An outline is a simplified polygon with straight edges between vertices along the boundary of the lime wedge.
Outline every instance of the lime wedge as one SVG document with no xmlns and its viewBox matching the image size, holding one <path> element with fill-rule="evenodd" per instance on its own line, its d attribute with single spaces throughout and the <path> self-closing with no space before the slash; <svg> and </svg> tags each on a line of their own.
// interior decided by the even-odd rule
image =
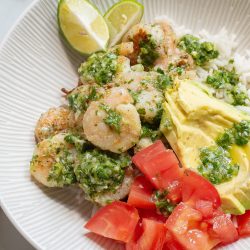
<svg viewBox="0 0 250 250">
<path fill-rule="evenodd" d="M 104 17 L 109 27 L 110 33 L 110 41 L 109 45 L 110 47 L 118 43 L 121 39 L 124 34 L 134 25 L 140 22 L 141 19 L 143 15 L 144 9 L 143 5 L 134 0 L 122 0 L 114 5 L 105 13 Z"/>
<path fill-rule="evenodd" d="M 91 4 L 88 0 L 60 0 L 58 6 L 57 14 L 58 18 L 58 21 L 61 32 L 66 40 L 74 49 L 83 54 L 90 54 L 99 50 L 105 50 L 107 47 L 109 39 L 109 30 L 105 20 L 95 6 Z"/>
</svg>

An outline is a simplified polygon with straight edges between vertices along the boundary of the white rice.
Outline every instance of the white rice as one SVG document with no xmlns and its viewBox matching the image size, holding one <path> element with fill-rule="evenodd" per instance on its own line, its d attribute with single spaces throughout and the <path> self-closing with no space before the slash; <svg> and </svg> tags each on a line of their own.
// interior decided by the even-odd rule
<svg viewBox="0 0 250 250">
<path fill-rule="evenodd" d="M 163 20 L 167 21 L 173 28 L 178 38 L 179 38 L 186 34 L 192 34 L 198 37 L 203 41 L 208 41 L 213 43 L 219 52 L 219 57 L 213 60 L 211 60 L 206 69 L 197 66 L 197 74 L 199 78 L 200 82 L 204 83 L 207 76 L 220 67 L 225 67 L 230 70 L 230 67 L 235 67 L 237 73 L 239 74 L 240 78 L 239 88 L 244 91 L 246 91 L 250 99 L 250 51 L 248 50 L 242 55 L 237 52 L 237 48 L 239 44 L 236 34 L 230 34 L 224 27 L 216 34 L 212 34 L 204 29 L 195 34 L 191 29 L 184 26 L 180 26 L 176 25 L 174 21 L 169 19 L 165 16 L 160 16 L 155 19 L 156 21 Z M 224 89 L 215 90 L 211 89 L 212 93 L 214 93 L 216 97 L 220 99 L 224 99 L 226 102 L 230 102 L 232 100 L 228 100 Z M 250 114 L 250 101 L 247 106 L 237 106 L 239 109 Z M 232 59 L 234 60 L 234 64 L 228 67 L 228 62 Z"/>
</svg>

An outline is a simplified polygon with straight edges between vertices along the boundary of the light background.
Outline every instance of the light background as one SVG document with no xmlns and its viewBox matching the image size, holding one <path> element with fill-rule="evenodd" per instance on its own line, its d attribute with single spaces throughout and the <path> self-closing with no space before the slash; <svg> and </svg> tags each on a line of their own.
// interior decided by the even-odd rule
<svg viewBox="0 0 250 250">
<path fill-rule="evenodd" d="M 7 218 L 3 212 L 0 207 L 0 250 L 35 250 L 17 231 Z M 12 26 L 21 14 L 33 0 L 0 0 L 0 44 L 8 31 Z"/>
</svg>

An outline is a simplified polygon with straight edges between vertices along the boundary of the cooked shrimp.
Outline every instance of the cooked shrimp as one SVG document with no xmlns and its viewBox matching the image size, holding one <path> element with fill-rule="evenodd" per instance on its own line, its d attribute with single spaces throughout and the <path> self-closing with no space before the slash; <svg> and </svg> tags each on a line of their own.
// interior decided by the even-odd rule
<svg viewBox="0 0 250 250">
<path fill-rule="evenodd" d="M 151 88 L 151 89 L 142 90 L 138 92 L 138 96 L 136 101 L 135 106 L 143 122 L 154 123 L 154 121 L 160 120 L 161 114 L 162 108 L 161 110 L 161 105 L 164 99 L 163 98 L 163 94 L 155 88 Z"/>
<path fill-rule="evenodd" d="M 132 97 L 130 95 L 126 89 L 120 87 L 116 87 L 111 89 L 105 96 L 104 98 L 98 101 L 92 102 L 85 113 L 83 119 L 83 127 L 86 138 L 92 143 L 100 148 L 104 150 L 108 150 L 112 152 L 119 153 L 124 152 L 135 145 L 138 141 L 140 136 L 141 124 L 139 115 L 134 105 L 132 105 L 133 101 Z"/>
<path fill-rule="evenodd" d="M 158 66 L 162 68 L 167 68 L 168 62 L 168 57 L 175 54 L 176 44 L 176 37 L 174 32 L 172 28 L 167 21 L 158 21 L 152 25 L 144 24 L 145 25 L 139 24 L 135 26 L 124 36 L 123 41 L 133 41 L 134 45 L 134 53 L 127 56 L 131 58 L 133 64 L 137 62 L 140 55 L 141 47 L 141 43 L 147 41 L 149 37 L 154 40 L 155 45 L 155 49 L 159 56 L 153 61 L 153 66 Z"/>
<path fill-rule="evenodd" d="M 176 35 L 173 30 L 169 23 L 165 20 L 159 20 L 161 21 L 156 21 L 154 25 L 159 25 L 163 31 L 164 34 L 163 43 L 165 54 L 169 55 L 173 55 L 175 53 L 176 43 Z"/>
<path fill-rule="evenodd" d="M 117 61 L 118 65 L 116 73 L 114 77 L 115 79 L 119 74 L 123 73 L 126 73 L 131 71 L 130 62 L 129 58 L 128 58 L 124 56 L 118 56 Z"/>
<path fill-rule="evenodd" d="M 158 119 L 160 115 L 161 111 L 161 104 L 164 99 L 163 92 L 156 88 L 157 77 L 160 75 L 156 72 L 133 72 L 133 71 L 125 74 L 121 74 L 116 80 L 115 78 L 114 85 L 119 85 L 129 90 L 130 93 L 134 98 L 135 103 L 134 104 L 139 114 L 142 121 L 145 122 L 152 123 Z"/>
<path fill-rule="evenodd" d="M 33 154 L 33 157 L 30 164 L 30 170 L 33 177 L 39 182 L 46 186 L 51 187 L 61 187 L 72 184 L 76 181 L 75 176 L 73 169 L 74 160 L 75 156 L 75 151 L 72 146 L 64 141 L 65 135 L 66 134 L 60 133 L 51 138 L 44 140 L 37 144 Z"/>
<path fill-rule="evenodd" d="M 118 55 L 123 56 L 128 56 L 134 52 L 133 42 L 125 42 L 121 43 L 109 49 L 111 51 L 118 54 Z"/>
<path fill-rule="evenodd" d="M 105 93 L 105 89 L 97 85 L 84 84 L 79 86 L 74 89 L 67 95 L 67 99 L 69 103 L 69 107 L 74 113 L 74 115 L 77 131 L 80 132 L 82 131 L 82 121 L 84 113 L 88 107 L 91 102 L 95 100 L 99 100 Z"/>
<path fill-rule="evenodd" d="M 148 51 L 149 55 L 149 57 L 152 57 L 152 52 L 155 53 L 155 59 L 152 59 L 152 63 L 154 64 L 154 61 L 159 57 L 164 54 L 164 49 L 163 45 L 164 37 L 164 32 L 160 25 L 138 24 L 131 28 L 127 34 L 123 37 L 123 42 L 133 42 L 133 52 L 126 56 L 130 58 L 132 66 L 133 65 L 140 63 L 144 64 L 140 57 L 142 43 L 144 42 L 150 44 L 151 41 L 152 43 L 152 48 L 149 49 L 153 51 Z M 151 65 L 147 65 L 145 66 L 149 66 Z"/>
<path fill-rule="evenodd" d="M 84 84 L 96 84 L 100 86 L 103 86 L 112 81 L 113 78 L 124 69 L 130 68 L 130 63 L 129 59 L 121 55 L 117 55 L 117 51 L 109 50 L 111 51 L 105 52 L 101 52 L 93 54 L 83 63 L 81 65 L 78 71 L 80 75 L 80 82 Z M 122 48 L 122 50 L 125 54 L 125 48 Z"/>
<path fill-rule="evenodd" d="M 54 108 L 50 108 L 46 113 L 42 114 L 37 123 L 35 129 L 35 135 L 38 142 L 39 142 L 52 136 L 58 133 L 58 132 L 65 131 L 73 127 L 74 125 L 74 116 L 72 112 L 66 107 L 61 106 L 61 107 Z"/>
<path fill-rule="evenodd" d="M 135 26 L 124 36 L 123 41 L 125 42 L 132 41 L 134 44 L 134 51 L 127 55 L 131 60 L 131 63 L 134 64 L 138 63 L 140 60 L 140 43 L 147 40 L 149 36 L 152 38 L 156 45 L 155 49 L 158 54 L 158 56 L 154 61 L 152 66 L 163 69 L 163 70 L 167 70 L 170 64 L 172 64 L 176 67 L 182 66 L 185 64 L 187 70 L 191 68 L 192 69 L 194 65 L 192 57 L 185 52 L 181 51 L 177 48 L 177 39 L 175 34 L 172 28 L 168 22 L 164 20 L 158 20 L 153 25 L 143 24 L 139 24 Z"/>
<path fill-rule="evenodd" d="M 128 195 L 132 184 L 134 179 L 133 172 L 132 168 L 130 166 L 126 171 L 123 181 L 116 191 L 114 192 L 110 192 L 102 194 L 95 196 L 92 200 L 97 203 L 103 206 L 107 205 L 107 201 L 109 202 L 123 199 L 124 198 Z"/>
</svg>

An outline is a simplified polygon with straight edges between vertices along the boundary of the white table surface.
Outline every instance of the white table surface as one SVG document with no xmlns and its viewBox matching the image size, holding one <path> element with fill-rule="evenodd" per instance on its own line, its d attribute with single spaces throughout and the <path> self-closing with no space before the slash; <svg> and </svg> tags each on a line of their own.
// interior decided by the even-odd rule
<svg viewBox="0 0 250 250">
<path fill-rule="evenodd" d="M 0 250 L 35 250 L 18 232 L 10 222 L 3 212 L 0 207 Z M 0 0 L 0 44 L 3 39 L 5 35 L 20 15 L 27 7 L 33 0 Z"/>
</svg>

